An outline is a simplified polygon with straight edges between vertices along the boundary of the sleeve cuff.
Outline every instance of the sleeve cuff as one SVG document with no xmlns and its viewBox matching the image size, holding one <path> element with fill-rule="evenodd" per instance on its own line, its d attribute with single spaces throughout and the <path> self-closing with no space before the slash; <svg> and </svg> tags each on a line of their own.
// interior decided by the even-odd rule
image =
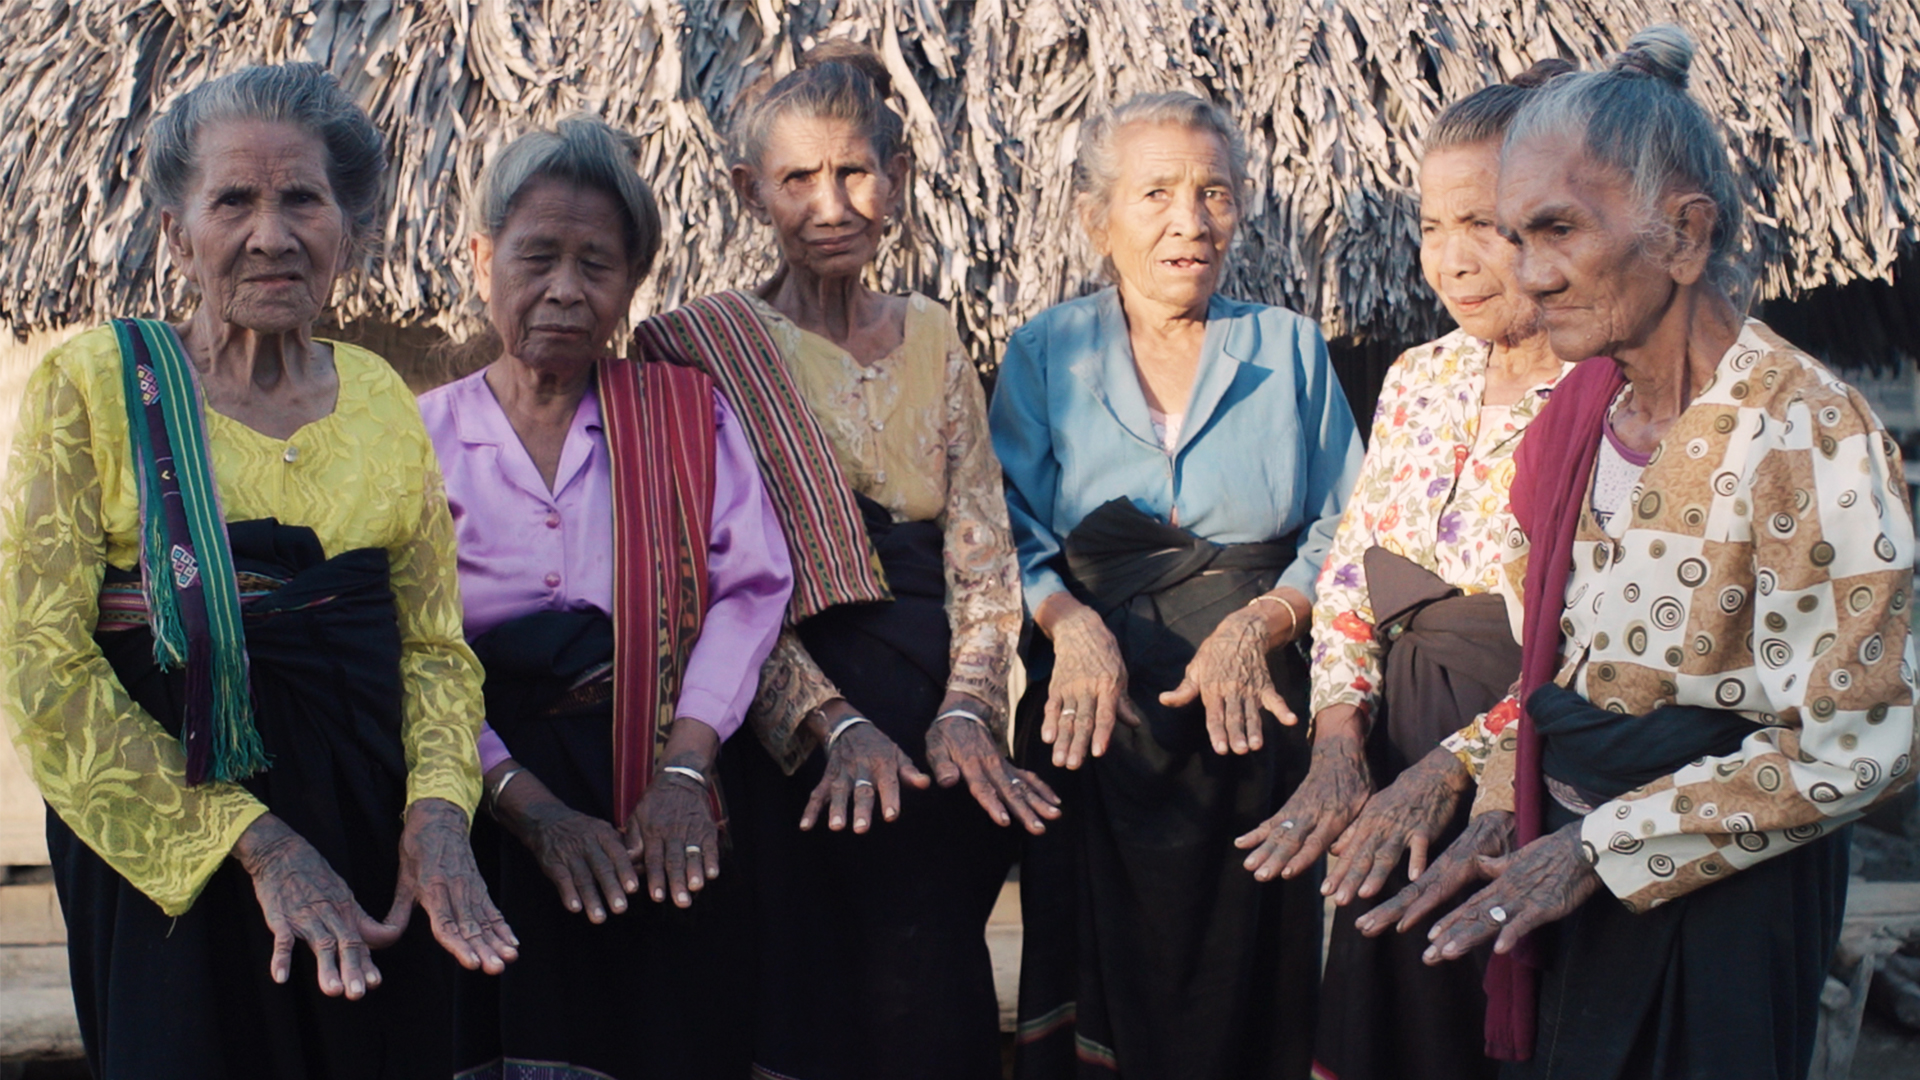
<svg viewBox="0 0 1920 1080">
<path fill-rule="evenodd" d="M 474 767 L 466 768 L 443 767 L 428 775 L 411 774 L 408 781 L 407 806 L 411 807 L 415 803 L 428 798 L 441 798 L 451 803 L 466 813 L 470 826 L 480 801 L 483 787 L 475 759 Z"/>
<path fill-rule="evenodd" d="M 682 693 L 677 703 L 676 717 L 697 720 L 712 728 L 723 742 L 740 727 L 743 717 L 729 715 L 728 703 L 705 689 L 687 688 Z"/>
</svg>

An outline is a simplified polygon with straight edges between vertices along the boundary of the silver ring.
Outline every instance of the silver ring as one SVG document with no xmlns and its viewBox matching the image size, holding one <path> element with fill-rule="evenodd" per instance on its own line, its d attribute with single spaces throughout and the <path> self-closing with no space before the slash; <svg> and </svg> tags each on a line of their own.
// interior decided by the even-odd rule
<svg viewBox="0 0 1920 1080">
<path fill-rule="evenodd" d="M 857 788 L 862 786 L 871 787 L 875 786 L 874 781 L 866 778 L 856 778 L 853 782 L 853 786 Z"/>
<path fill-rule="evenodd" d="M 1509 917 L 1508 913 L 1502 906 L 1496 905 L 1489 909 L 1487 913 L 1489 918 L 1497 924 L 1505 924 Z"/>
<path fill-rule="evenodd" d="M 1287 820 L 1279 823 L 1279 828 L 1286 830 L 1292 830 L 1297 824 L 1291 820 Z"/>
<path fill-rule="evenodd" d="M 684 849 L 686 854 L 691 855 L 696 855 L 701 854 L 703 849 L 700 845 L 691 844 L 687 844 Z"/>
<path fill-rule="evenodd" d="M 1061 719 L 1071 718 L 1077 716 L 1077 710 L 1070 707 L 1060 710 L 1059 715 Z"/>
<path fill-rule="evenodd" d="M 1017 776 L 1010 778 L 1009 785 L 1012 786 L 1020 786 L 1024 784 L 1024 780 Z"/>
</svg>

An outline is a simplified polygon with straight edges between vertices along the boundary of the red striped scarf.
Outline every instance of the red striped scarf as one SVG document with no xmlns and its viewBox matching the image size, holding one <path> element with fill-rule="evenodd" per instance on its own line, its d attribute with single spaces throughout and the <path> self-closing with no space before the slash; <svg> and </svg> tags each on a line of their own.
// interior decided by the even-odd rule
<svg viewBox="0 0 1920 1080">
<path fill-rule="evenodd" d="M 691 367 L 610 359 L 598 365 L 598 391 L 612 468 L 614 575 L 613 748 L 615 821 L 626 822 L 649 782 L 676 709 L 688 654 L 700 632 L 709 599 L 707 558 L 711 532 L 716 460 L 713 382 Z"/>
<path fill-rule="evenodd" d="M 697 299 L 680 308 L 643 321 L 635 330 L 633 356 L 696 367 L 713 378 L 741 419 L 790 550 L 795 581 L 787 618 L 793 624 L 836 605 L 892 599 L 853 493 L 842 474 L 830 442 L 801 395 L 783 355 L 746 293 L 728 291 Z"/>
</svg>

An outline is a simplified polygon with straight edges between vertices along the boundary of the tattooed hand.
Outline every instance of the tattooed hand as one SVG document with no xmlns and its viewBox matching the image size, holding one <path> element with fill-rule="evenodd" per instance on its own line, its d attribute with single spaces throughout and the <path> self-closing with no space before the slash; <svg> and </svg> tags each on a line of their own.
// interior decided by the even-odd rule
<svg viewBox="0 0 1920 1080">
<path fill-rule="evenodd" d="M 810 831 L 825 810 L 828 826 L 831 831 L 844 830 L 851 816 L 852 831 L 862 835 L 870 829 L 877 804 L 884 821 L 895 821 L 901 810 L 901 783 L 924 790 L 933 782 L 895 742 L 869 721 L 846 727 L 829 748 L 821 740 L 827 756 L 824 774 L 810 795 L 798 827 Z M 819 725 L 828 730 L 858 713 L 843 699 L 834 699 L 817 711 Z"/>
<path fill-rule="evenodd" d="M 1363 752 L 1363 723 L 1359 711 L 1351 706 L 1336 706 L 1323 711 L 1315 720 L 1315 738 L 1308 775 L 1277 814 L 1234 842 L 1239 849 L 1253 848 L 1242 864 L 1260 881 L 1269 881 L 1276 875 L 1290 879 L 1309 868 L 1366 802 L 1372 785 Z"/>
<path fill-rule="evenodd" d="M 1478 858 L 1481 872 L 1495 881 L 1434 926 L 1423 960 L 1430 965 L 1458 958 L 1492 937 L 1496 954 L 1509 952 L 1532 930 L 1570 915 L 1600 887 L 1601 881 L 1583 853 L 1580 835 L 1581 822 L 1577 821 L 1534 841 L 1511 856 Z"/>
<path fill-rule="evenodd" d="M 1127 672 L 1114 637 L 1096 612 L 1060 592 L 1043 604 L 1043 609 L 1056 608 L 1061 612 L 1044 624 L 1054 644 L 1056 658 L 1041 730 L 1041 740 L 1052 746 L 1053 765 L 1077 770 L 1088 756 L 1104 755 L 1116 720 L 1138 727 L 1141 720 L 1129 696 Z"/>
<path fill-rule="evenodd" d="M 350 888 L 318 851 L 271 813 L 262 815 L 242 833 L 232 853 L 251 877 L 263 915 L 275 939 L 269 970 L 273 982 L 284 984 L 291 978 L 292 954 L 296 941 L 307 941 L 316 959 L 318 985 L 324 994 L 358 1000 L 382 981 L 369 950 L 393 944 L 401 934 L 369 916 L 356 901 Z"/>
<path fill-rule="evenodd" d="M 1426 868 L 1430 847 L 1452 818 L 1461 797 L 1473 780 L 1457 756 L 1438 746 L 1372 798 L 1330 849 L 1338 858 L 1321 889 L 1343 907 L 1356 897 L 1369 898 L 1379 894 L 1404 852 L 1409 855 L 1408 879 L 1418 882 Z"/>
<path fill-rule="evenodd" d="M 1390 928 L 1403 933 L 1423 920 L 1442 904 L 1468 885 L 1484 879 L 1486 875 L 1480 860 L 1484 857 L 1505 856 L 1511 849 L 1514 826 L 1513 814 L 1506 811 L 1491 811 L 1474 817 L 1467 827 L 1427 870 L 1392 899 L 1361 916 L 1355 924 L 1364 936 L 1375 937 Z"/>
<path fill-rule="evenodd" d="M 1256 607 L 1244 607 L 1224 618 L 1200 645 L 1179 686 L 1159 696 L 1160 704 L 1180 708 L 1198 699 L 1204 702 L 1207 729 L 1215 754 L 1244 754 L 1261 749 L 1263 741 L 1262 707 L 1287 726 L 1298 721 L 1272 682 L 1266 659 L 1273 645 L 1268 615 Z"/>
<path fill-rule="evenodd" d="M 970 793 L 996 823 L 1007 827 L 1015 814 L 1029 833 L 1037 835 L 1045 832 L 1045 819 L 1057 819 L 1061 814 L 1059 797 L 1037 775 L 1014 766 L 990 730 L 982 723 L 960 716 L 935 721 L 926 737 L 926 757 L 936 783 L 945 789 L 964 781 Z M 986 715 L 986 705 L 966 695 L 950 692 L 941 705 L 941 712 L 959 708 L 971 709 L 977 715 Z"/>
</svg>

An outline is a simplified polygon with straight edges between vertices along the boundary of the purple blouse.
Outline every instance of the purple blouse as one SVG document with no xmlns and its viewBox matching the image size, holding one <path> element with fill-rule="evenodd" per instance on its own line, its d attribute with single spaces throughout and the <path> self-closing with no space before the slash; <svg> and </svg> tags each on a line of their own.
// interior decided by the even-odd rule
<svg viewBox="0 0 1920 1080">
<path fill-rule="evenodd" d="M 456 531 L 465 634 L 469 641 L 511 619 L 544 610 L 612 610 L 613 581 L 611 468 L 596 390 L 590 384 L 564 443 L 553 490 L 549 491 L 484 378 L 484 370 L 421 395 L 419 407 L 441 465 Z M 724 739 L 740 727 L 757 687 L 760 669 L 780 629 L 793 583 L 789 553 L 748 444 L 724 399 L 715 393 L 716 481 L 708 562 L 710 600 L 701 635 L 691 649 L 676 714 L 703 721 Z M 483 725 L 478 743 L 483 773 L 506 759 L 510 752 L 490 727 Z"/>
</svg>

